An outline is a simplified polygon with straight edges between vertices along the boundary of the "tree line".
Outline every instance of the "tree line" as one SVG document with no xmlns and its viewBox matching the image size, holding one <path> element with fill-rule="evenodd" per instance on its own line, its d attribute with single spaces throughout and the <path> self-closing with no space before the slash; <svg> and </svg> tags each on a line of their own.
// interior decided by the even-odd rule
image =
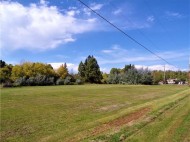
<svg viewBox="0 0 190 142">
<path fill-rule="evenodd" d="M 107 84 L 143 84 L 148 85 L 157 84 L 161 81 L 165 82 L 164 77 L 164 72 L 160 70 L 161 71 L 151 71 L 147 69 L 136 69 L 134 65 L 128 64 L 130 65 L 125 65 L 123 69 L 116 68 L 112 68 L 109 74 L 101 72 L 97 61 L 95 57 L 89 55 L 85 60 L 80 62 L 78 68 L 78 73 L 69 73 L 66 63 L 61 65 L 57 70 L 54 70 L 52 66 L 48 64 L 37 62 L 25 62 L 18 65 L 14 65 L 8 64 L 4 61 L 0 60 L 0 81 L 4 87 L 21 86 L 31 86 L 54 85 L 72 85 L 76 84 L 77 85 L 86 83 Z M 165 79 L 170 79 L 168 78 L 176 79 L 183 82 L 187 81 L 187 72 L 177 71 L 166 71 L 165 75 Z"/>
</svg>

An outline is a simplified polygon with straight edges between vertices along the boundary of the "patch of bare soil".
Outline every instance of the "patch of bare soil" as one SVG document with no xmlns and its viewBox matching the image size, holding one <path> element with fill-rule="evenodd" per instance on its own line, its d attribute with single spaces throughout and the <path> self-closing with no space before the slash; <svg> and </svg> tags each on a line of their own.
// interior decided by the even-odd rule
<svg viewBox="0 0 190 142">
<path fill-rule="evenodd" d="M 8 131 L 4 131 L 0 133 L 0 140 L 3 141 L 7 141 L 8 138 L 18 136 L 19 135 L 20 136 L 24 136 L 32 134 L 34 131 L 34 129 L 33 128 L 28 126 L 25 126 L 21 128 L 16 128 Z"/>
<path fill-rule="evenodd" d="M 129 124 L 129 123 L 134 121 L 137 120 L 142 117 L 150 111 L 150 108 L 143 108 L 139 110 L 129 114 L 126 116 L 121 117 L 111 121 L 103 124 L 103 125 L 100 126 L 95 128 L 92 132 L 91 135 L 94 136 L 104 132 L 110 129 L 114 129 L 122 127 L 121 126 Z"/>
<path fill-rule="evenodd" d="M 98 112 L 105 111 L 112 111 L 120 108 L 126 105 L 124 104 L 120 104 L 122 105 L 116 104 L 112 105 L 106 106 L 100 108 L 97 110 Z"/>
</svg>

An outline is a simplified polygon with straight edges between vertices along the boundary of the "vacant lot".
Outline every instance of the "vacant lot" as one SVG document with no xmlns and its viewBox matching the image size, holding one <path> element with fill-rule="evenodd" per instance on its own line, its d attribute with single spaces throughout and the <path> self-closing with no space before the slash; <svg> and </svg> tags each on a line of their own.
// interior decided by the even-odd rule
<svg viewBox="0 0 190 142">
<path fill-rule="evenodd" d="M 29 142 L 40 141 L 44 142 L 48 141 L 52 142 L 79 141 L 87 141 L 91 140 L 98 141 L 120 141 L 157 141 L 168 142 L 172 141 L 177 142 L 181 141 L 188 142 L 190 141 L 190 89 L 186 86 L 168 86 L 141 86 L 113 85 L 82 85 L 80 86 L 59 86 L 37 87 L 6 88 L 1 89 L 1 141 L 18 141 Z"/>
</svg>

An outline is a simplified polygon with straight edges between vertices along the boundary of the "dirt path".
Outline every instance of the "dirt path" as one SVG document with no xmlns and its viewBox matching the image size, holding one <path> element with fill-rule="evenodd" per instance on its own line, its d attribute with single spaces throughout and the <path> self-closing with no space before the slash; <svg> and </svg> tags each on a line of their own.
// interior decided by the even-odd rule
<svg viewBox="0 0 190 142">
<path fill-rule="evenodd" d="M 111 121 L 103 124 L 103 125 L 97 127 L 92 131 L 91 136 L 94 136 L 109 130 L 110 129 L 116 129 L 122 127 L 124 125 L 126 125 L 131 122 L 137 120 L 142 117 L 150 111 L 150 108 L 146 107 L 147 108 L 143 108 L 139 110 L 129 114 L 126 116 L 121 117 Z"/>
<path fill-rule="evenodd" d="M 144 108 L 142 108 L 125 116 L 121 117 L 118 118 L 103 124 L 95 128 L 91 131 L 89 133 L 87 136 L 84 136 L 84 135 L 80 137 L 74 137 L 67 142 L 74 142 L 79 141 L 84 138 L 86 137 L 90 137 L 98 135 L 105 132 L 109 130 L 117 130 L 121 128 L 122 126 L 127 125 L 130 123 L 135 121 L 144 116 L 149 112 L 150 112 L 150 108 L 148 107 Z"/>
</svg>

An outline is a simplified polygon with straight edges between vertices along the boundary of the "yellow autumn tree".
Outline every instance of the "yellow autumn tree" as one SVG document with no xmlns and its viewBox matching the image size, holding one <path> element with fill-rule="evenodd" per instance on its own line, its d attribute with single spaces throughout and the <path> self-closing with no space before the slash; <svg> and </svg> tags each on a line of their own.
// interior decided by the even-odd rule
<svg viewBox="0 0 190 142">
<path fill-rule="evenodd" d="M 23 67 L 19 65 L 15 65 L 12 69 L 11 78 L 14 82 L 17 78 L 24 76 Z"/>
<path fill-rule="evenodd" d="M 54 77 L 56 74 L 51 65 L 50 64 L 46 64 L 38 62 L 34 63 L 30 62 L 25 62 L 19 65 L 16 65 L 12 68 L 11 79 L 14 81 L 19 78 L 22 77 L 30 78 L 31 77 L 36 77 L 38 75 L 44 75 L 50 77 Z"/>
<path fill-rule="evenodd" d="M 57 69 L 57 73 L 60 77 L 61 79 L 65 79 L 67 77 L 68 73 L 68 71 L 66 63 L 63 65 L 63 64 Z"/>
</svg>

